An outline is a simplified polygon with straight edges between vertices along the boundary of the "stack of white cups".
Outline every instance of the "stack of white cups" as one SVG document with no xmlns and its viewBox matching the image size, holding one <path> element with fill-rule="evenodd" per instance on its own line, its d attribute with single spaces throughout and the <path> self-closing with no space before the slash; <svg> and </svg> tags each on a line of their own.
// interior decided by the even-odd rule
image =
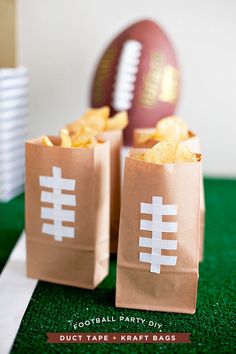
<svg viewBox="0 0 236 354">
<path fill-rule="evenodd" d="M 28 110 L 28 81 L 29 83 L 27 69 L 22 67 L 18 68 L 6 68 L 0 69 L 0 201 L 7 201 L 23 192 L 24 188 L 24 143 L 27 137 L 28 124 L 27 120 Z"/>
</svg>

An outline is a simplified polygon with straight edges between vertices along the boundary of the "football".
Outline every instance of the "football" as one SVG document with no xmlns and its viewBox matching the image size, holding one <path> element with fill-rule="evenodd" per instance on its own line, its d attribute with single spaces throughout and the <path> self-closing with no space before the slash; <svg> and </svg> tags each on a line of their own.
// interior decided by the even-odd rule
<svg viewBox="0 0 236 354">
<path fill-rule="evenodd" d="M 162 29 L 155 22 L 148 20 L 142 20 L 130 26 L 120 34 L 112 41 L 103 54 L 97 66 L 92 83 L 91 92 L 91 106 L 95 108 L 107 105 L 111 108 L 111 113 L 114 114 L 119 111 L 127 110 L 129 115 L 129 124 L 124 133 L 124 140 L 126 145 L 132 145 L 133 128 L 138 128 L 153 127 L 159 119 L 173 114 L 179 97 L 179 88 L 180 78 L 179 69 L 174 49 L 168 38 Z"/>
</svg>

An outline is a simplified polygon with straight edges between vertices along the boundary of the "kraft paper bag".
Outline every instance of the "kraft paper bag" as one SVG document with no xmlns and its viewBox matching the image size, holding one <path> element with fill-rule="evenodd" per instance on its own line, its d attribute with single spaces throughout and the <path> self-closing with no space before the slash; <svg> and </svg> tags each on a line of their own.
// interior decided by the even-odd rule
<svg viewBox="0 0 236 354">
<path fill-rule="evenodd" d="M 204 193 L 203 174 L 201 170 L 200 177 L 201 181 L 200 182 L 200 232 L 199 255 L 199 261 L 203 261 L 204 245 L 204 239 L 205 217 L 205 200 Z M 138 128 L 134 130 L 133 137 L 133 146 L 136 148 L 152 148 L 157 142 L 157 140 L 153 139 L 149 139 L 145 142 L 143 143 L 139 141 L 142 134 L 151 134 L 155 132 L 157 130 L 154 128 Z M 191 131 L 189 131 L 189 138 L 183 141 L 185 145 L 187 145 L 191 151 L 197 153 L 201 153 L 201 149 L 200 144 L 199 137 L 196 135 Z"/>
<path fill-rule="evenodd" d="M 202 166 L 201 164 L 200 179 L 200 232 L 199 253 L 199 262 L 203 261 L 204 251 L 204 238 L 205 218 L 205 203 L 204 188 L 203 177 Z M 191 151 L 197 153 L 201 153 L 200 141 L 198 136 L 191 132 L 190 133 L 190 137 L 184 141 L 185 145 L 187 145 Z"/>
<path fill-rule="evenodd" d="M 125 163 L 125 171 L 122 195 L 117 270 L 116 293 L 116 307 L 194 314 L 196 307 L 196 303 L 198 280 L 198 259 L 200 215 L 199 211 L 200 199 L 200 178 L 201 162 L 158 165 L 137 160 L 127 156 Z"/>
<path fill-rule="evenodd" d="M 80 287 L 93 290 L 104 278 L 108 274 L 109 262 L 109 225 L 110 175 L 109 142 L 101 143 L 92 148 L 63 148 L 59 146 L 47 147 L 40 144 L 41 139 L 26 141 L 26 183 L 25 198 L 27 258 L 27 275 L 30 277 L 51 282 Z M 60 144 L 60 138 L 49 137 L 55 146 Z"/>
<path fill-rule="evenodd" d="M 110 143 L 110 203 L 110 251 L 113 255 L 117 253 L 118 241 L 119 226 L 120 210 L 120 198 L 121 200 L 120 191 L 120 154 L 121 148 L 123 144 L 123 130 L 112 130 L 110 131 L 105 131 L 98 134 L 96 138 L 111 142 Z"/>
</svg>

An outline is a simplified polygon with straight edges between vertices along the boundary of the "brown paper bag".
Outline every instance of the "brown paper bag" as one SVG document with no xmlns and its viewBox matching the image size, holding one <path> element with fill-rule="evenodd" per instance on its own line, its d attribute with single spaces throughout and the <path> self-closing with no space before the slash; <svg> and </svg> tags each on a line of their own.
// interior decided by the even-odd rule
<svg viewBox="0 0 236 354">
<path fill-rule="evenodd" d="M 200 190 L 201 188 L 200 195 L 200 231 L 199 254 L 199 261 L 203 261 L 204 243 L 204 238 L 205 216 L 205 200 L 204 193 L 203 174 L 201 170 L 200 177 L 201 178 L 200 185 Z M 158 142 L 154 139 L 148 139 L 146 142 L 142 143 L 139 142 L 141 134 L 151 134 L 155 132 L 157 130 L 154 128 L 138 128 L 134 130 L 133 137 L 133 146 L 136 148 L 151 148 Z M 201 149 L 200 144 L 199 137 L 193 133 L 194 132 L 189 131 L 189 138 L 185 140 L 184 141 L 185 145 L 187 145 L 191 151 L 197 153 L 201 153 Z"/>
<path fill-rule="evenodd" d="M 117 276 L 116 287 L 116 307 L 186 313 L 195 313 L 198 279 L 199 215 L 200 185 L 200 176 L 201 162 L 157 165 L 137 160 L 127 157 L 125 163 L 125 172 L 122 196 L 120 226 L 118 250 Z"/>
<path fill-rule="evenodd" d="M 200 232 L 199 253 L 199 262 L 203 261 L 204 251 L 204 238 L 205 218 L 205 203 L 204 188 L 203 177 L 202 166 L 201 164 L 200 179 Z M 201 153 L 200 141 L 198 136 L 191 132 L 190 133 L 190 138 L 184 141 L 185 145 L 187 145 L 191 151 L 197 153 Z"/>
<path fill-rule="evenodd" d="M 51 282 L 93 289 L 101 282 L 108 273 L 109 261 L 109 191 L 110 187 L 109 154 L 109 143 L 98 144 L 95 148 L 63 148 L 59 146 L 47 147 L 40 145 L 40 138 L 26 142 L 26 188 L 25 192 L 26 202 L 26 231 L 27 253 L 27 275 L 30 277 Z M 60 145 L 60 138 L 50 137 L 51 141 L 56 145 Z"/>
<path fill-rule="evenodd" d="M 120 155 L 120 151 L 123 144 L 123 130 L 112 130 L 110 131 L 105 131 L 98 134 L 96 138 L 111 142 L 110 143 L 110 203 L 110 252 L 116 255 L 118 244 L 119 223 L 120 213 Z"/>
</svg>

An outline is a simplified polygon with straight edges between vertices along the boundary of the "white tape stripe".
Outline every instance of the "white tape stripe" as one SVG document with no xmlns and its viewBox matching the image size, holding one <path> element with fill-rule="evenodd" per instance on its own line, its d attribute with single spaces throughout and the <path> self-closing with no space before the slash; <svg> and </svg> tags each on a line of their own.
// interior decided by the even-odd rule
<svg viewBox="0 0 236 354">
<path fill-rule="evenodd" d="M 149 214 L 156 215 L 154 214 L 165 215 L 177 215 L 177 206 L 175 205 L 160 205 L 145 203 L 141 203 L 140 208 L 140 212 L 145 214 Z"/>
<path fill-rule="evenodd" d="M 163 198 L 159 196 L 153 196 L 152 198 L 152 202 L 155 206 L 156 207 L 162 205 Z M 162 222 L 162 214 L 161 216 L 158 212 L 152 214 L 152 222 Z M 152 231 L 152 239 L 155 240 L 161 240 L 162 238 L 162 233 L 159 231 Z M 151 254 L 156 255 L 161 255 L 161 249 L 159 248 L 152 248 L 151 250 Z M 157 264 L 153 265 L 151 263 L 151 267 L 150 272 L 153 266 L 156 269 L 154 270 L 156 273 L 160 273 L 160 265 Z"/>
<path fill-rule="evenodd" d="M 177 215 L 177 206 L 175 205 L 166 205 L 168 204 L 164 205 L 158 208 L 162 209 L 160 211 L 162 215 Z"/>
<path fill-rule="evenodd" d="M 154 204 L 157 205 L 155 204 L 162 205 L 163 203 L 163 197 L 157 196 L 153 196 L 152 199 L 152 204 Z"/>
<path fill-rule="evenodd" d="M 153 221 L 141 219 L 140 222 L 140 230 L 152 231 L 167 232 L 171 232 L 169 233 L 176 232 L 177 232 L 177 222 L 163 222 Z"/>
<path fill-rule="evenodd" d="M 153 196 L 152 198 L 152 202 L 155 207 L 155 208 L 161 206 L 163 202 L 163 198 L 159 196 Z M 159 213 L 156 212 L 152 213 L 152 221 L 157 222 L 162 222 L 162 215 Z M 152 231 L 152 239 L 155 240 L 161 240 L 162 238 L 162 233 L 159 231 Z M 153 272 L 160 274 L 160 265 L 158 264 L 151 264 L 151 265 L 150 269 L 151 273 L 153 268 Z M 152 248 L 151 250 L 151 254 L 153 255 L 157 255 L 157 256 L 161 255 L 161 249 L 159 248 Z"/>
<path fill-rule="evenodd" d="M 140 252 L 140 261 L 150 263 L 154 265 L 172 265 L 172 266 L 176 265 L 177 257 L 175 256 L 153 255 L 149 253 L 146 253 Z"/>
<path fill-rule="evenodd" d="M 142 247 L 147 247 L 152 248 L 153 246 L 154 241 L 152 238 L 143 237 L 139 237 L 139 246 Z M 155 240 L 156 241 L 161 241 L 159 240 Z M 157 243 L 155 244 L 157 245 Z M 159 247 L 155 247 L 157 248 Z"/>
<path fill-rule="evenodd" d="M 155 261 L 152 258 L 152 254 L 148 253 L 140 252 L 139 259 L 142 262 L 152 263 Z M 156 260 L 158 256 L 155 255 L 155 258 Z M 157 261 L 156 263 L 158 263 Z"/>
<path fill-rule="evenodd" d="M 52 203 L 52 204 L 63 205 L 72 206 L 76 206 L 76 197 L 73 195 L 71 195 L 63 193 L 55 193 L 44 191 L 42 191 L 41 196 L 41 202 Z"/>
<path fill-rule="evenodd" d="M 53 177 L 47 176 L 40 176 L 40 186 L 50 188 L 54 188 L 54 190 L 70 190 L 74 191 L 75 189 L 75 180 L 73 179 L 66 179 L 61 177 L 61 168 L 53 166 L 52 170 L 53 172 Z"/>
<path fill-rule="evenodd" d="M 54 177 L 40 176 L 40 186 L 43 187 L 50 188 L 54 188 L 62 190 L 69 190 L 74 191 L 75 189 L 75 180 L 60 178 Z"/>
<path fill-rule="evenodd" d="M 163 265 L 171 265 L 175 266 L 176 265 L 177 257 L 178 256 L 169 256 L 161 255 L 160 260 L 160 264 Z"/>
<path fill-rule="evenodd" d="M 152 263 L 150 268 L 150 272 L 152 273 L 156 273 L 160 274 L 160 264 Z"/>
<path fill-rule="evenodd" d="M 175 250 L 177 249 L 177 240 L 154 240 L 151 238 L 144 237 L 140 237 L 139 240 L 139 246 L 144 247 L 154 248 L 153 251 L 154 251 L 153 254 L 157 253 L 156 252 L 156 249 Z"/>
<path fill-rule="evenodd" d="M 74 222 L 75 220 L 75 211 L 71 210 L 67 210 L 61 209 L 52 208 L 42 207 L 41 210 L 41 218 L 43 218 L 51 220 L 58 220 L 68 222 Z"/>
<path fill-rule="evenodd" d="M 53 165 L 52 172 L 53 176 L 59 178 L 61 178 L 61 168 L 54 166 Z"/>
<path fill-rule="evenodd" d="M 74 237 L 74 233 L 75 231 L 74 227 L 64 226 L 59 226 L 51 224 L 43 223 L 42 233 L 48 234 L 51 235 L 57 235 L 63 237 L 67 237 L 72 238 Z"/>
</svg>

